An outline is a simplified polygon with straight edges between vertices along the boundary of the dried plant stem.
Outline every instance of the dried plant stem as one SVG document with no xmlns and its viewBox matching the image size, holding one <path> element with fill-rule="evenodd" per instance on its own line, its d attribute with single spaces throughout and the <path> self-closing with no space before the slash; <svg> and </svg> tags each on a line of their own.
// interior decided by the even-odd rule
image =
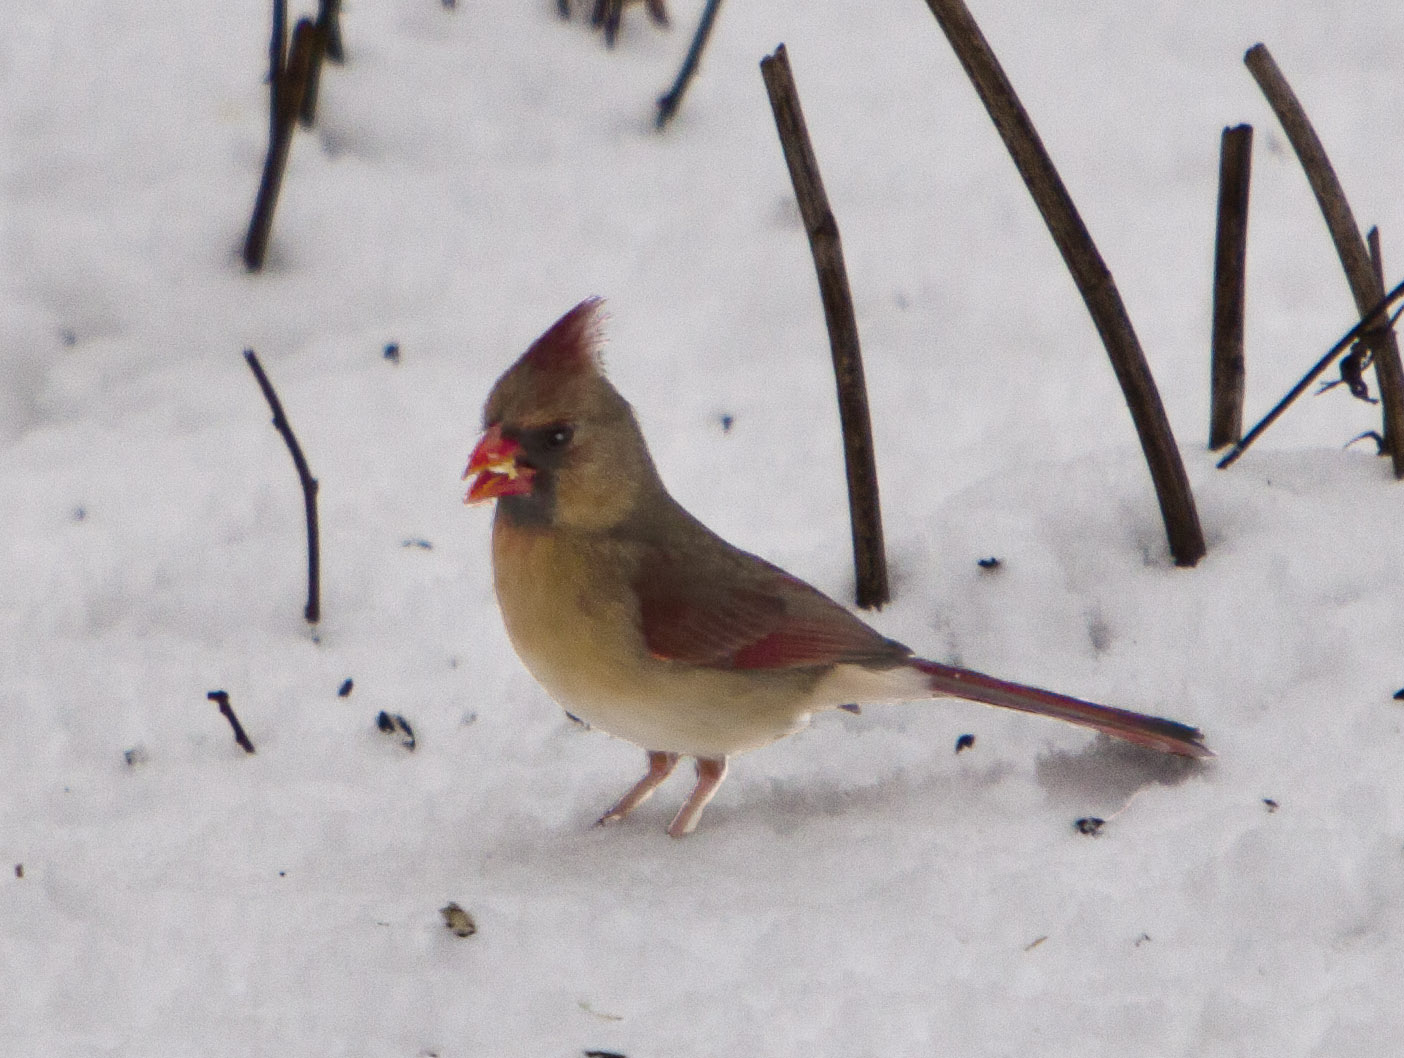
<svg viewBox="0 0 1404 1058">
<path fill-rule="evenodd" d="M 685 92 L 695 74 L 703 51 L 708 40 L 722 0 L 707 0 L 701 15 L 698 26 L 681 68 L 671 88 L 657 101 L 656 127 L 661 130 L 673 116 L 679 107 Z"/>
<path fill-rule="evenodd" d="M 1379 289 L 1383 292 L 1386 281 L 1379 228 L 1372 225 L 1366 236 L 1367 247 L 1374 276 Z M 1381 455 L 1387 451 L 1392 452 L 1404 445 L 1404 434 L 1398 433 L 1390 434 L 1393 424 L 1387 407 L 1382 414 Z M 1382 322 L 1380 327 L 1387 327 L 1389 331 L 1389 338 L 1396 340 L 1393 330 L 1395 317 L 1391 316 L 1386 323 Z M 1376 374 L 1380 389 L 1385 389 L 1384 376 L 1377 365 Z M 1404 388 L 1404 379 L 1399 384 Z M 1381 405 L 1385 401 L 1382 394 Z M 1401 476 L 1396 472 L 1396 480 Z"/>
<path fill-rule="evenodd" d="M 341 0 L 319 0 L 317 27 L 322 32 L 324 40 L 325 58 L 339 65 L 345 62 L 344 44 L 340 26 Z"/>
<path fill-rule="evenodd" d="M 286 64 L 287 40 L 287 23 L 286 0 L 272 0 L 272 23 L 269 45 L 269 72 L 268 77 L 270 110 L 269 144 L 277 137 L 280 124 L 280 100 Z"/>
<path fill-rule="evenodd" d="M 1361 319 L 1337 341 L 1293 387 L 1216 465 L 1220 470 L 1229 467 L 1322 373 L 1358 339 L 1374 328 L 1390 325 L 1388 310 L 1394 302 L 1404 296 L 1404 281 L 1386 294 L 1382 299 L 1363 314 Z"/>
<path fill-rule="evenodd" d="M 270 46 L 270 71 L 271 121 L 269 146 L 253 212 L 243 250 L 243 260 L 249 271 L 259 271 L 263 265 L 280 187 L 290 151 L 292 140 L 311 66 L 313 49 L 317 35 L 311 19 L 300 19 L 295 29 L 285 66 L 279 53 L 283 32 L 279 26 L 280 0 L 275 0 L 275 25 Z"/>
<path fill-rule="evenodd" d="M 317 503 L 318 482 L 312 476 L 300 446 L 286 418 L 282 406 L 253 349 L 246 349 L 244 355 L 273 413 L 273 424 L 283 438 L 289 450 L 303 491 L 307 531 L 308 573 L 308 597 L 304 615 L 308 623 L 316 624 L 320 617 L 319 541 Z"/>
<path fill-rule="evenodd" d="M 1245 53 L 1244 60 L 1290 140 L 1319 204 L 1348 281 L 1358 311 L 1364 320 L 1384 295 L 1383 282 L 1372 265 L 1368 251 L 1339 180 L 1320 141 L 1303 108 L 1265 45 L 1258 43 Z M 1379 388 L 1384 424 L 1382 449 L 1391 455 L 1396 478 L 1404 478 L 1404 369 L 1401 365 L 1399 347 L 1393 331 L 1387 327 L 1368 328 L 1361 334 L 1372 352 Z"/>
<path fill-rule="evenodd" d="M 858 334 L 837 224 L 829 205 L 805 123 L 784 44 L 760 63 L 785 156 L 815 263 L 831 348 L 844 443 L 857 588 L 855 601 L 862 608 L 880 607 L 890 599 L 871 428 Z"/>
<path fill-rule="evenodd" d="M 320 18 L 312 24 L 305 76 L 298 114 L 299 123 L 305 128 L 310 128 L 315 125 L 320 86 L 320 77 L 324 59 L 329 58 L 330 28 L 336 24 L 325 22 Z"/>
<path fill-rule="evenodd" d="M 1211 406 L 1209 446 L 1213 451 L 1236 442 L 1241 438 L 1245 379 L 1244 334 L 1247 229 L 1253 129 L 1247 124 L 1222 130 L 1213 297 L 1213 324 L 1211 358 Z"/>
<path fill-rule="evenodd" d="M 226 691 L 220 690 L 207 692 L 207 699 L 216 702 L 220 712 L 227 720 L 232 727 L 236 743 L 248 754 L 255 754 L 255 749 L 229 703 L 229 697 Z"/>
<path fill-rule="evenodd" d="M 963 0 L 926 0 L 1001 135 L 1078 288 L 1101 337 L 1122 390 L 1148 464 L 1166 528 L 1171 555 L 1178 566 L 1194 566 L 1205 553 L 1204 538 L 1185 469 L 1149 367 L 1114 282 L 1029 117 Z"/>
</svg>

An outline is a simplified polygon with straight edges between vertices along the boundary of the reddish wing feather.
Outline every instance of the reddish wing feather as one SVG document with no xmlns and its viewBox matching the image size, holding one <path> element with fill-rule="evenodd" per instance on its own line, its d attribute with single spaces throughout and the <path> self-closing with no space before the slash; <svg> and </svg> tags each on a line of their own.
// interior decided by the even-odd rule
<svg viewBox="0 0 1404 1058">
<path fill-rule="evenodd" d="M 746 562 L 740 572 L 747 584 L 725 583 L 726 577 L 709 577 L 697 570 L 686 576 L 678 575 L 672 564 L 655 556 L 636 583 L 642 628 L 649 651 L 656 657 L 711 667 L 737 669 L 769 669 L 828 665 L 846 661 L 898 660 L 909 653 L 906 648 L 882 636 L 819 591 L 750 555 L 743 555 Z"/>
<path fill-rule="evenodd" d="M 708 593 L 709 598 L 689 597 L 674 584 L 665 584 L 653 577 L 642 579 L 639 586 L 641 622 L 648 650 L 656 657 L 696 664 L 728 667 L 737 652 L 764 638 L 783 616 L 780 601 L 761 594 L 748 592 Z"/>
<path fill-rule="evenodd" d="M 872 652 L 871 638 L 853 636 L 850 630 L 787 619 L 779 628 L 737 651 L 731 656 L 731 667 L 747 669 L 776 668 L 835 663 L 846 660 L 868 659 Z"/>
</svg>

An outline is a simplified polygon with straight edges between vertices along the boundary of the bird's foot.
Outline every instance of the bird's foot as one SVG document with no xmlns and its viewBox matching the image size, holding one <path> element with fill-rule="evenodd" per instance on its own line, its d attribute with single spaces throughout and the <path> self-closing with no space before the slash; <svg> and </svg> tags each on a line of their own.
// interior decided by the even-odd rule
<svg viewBox="0 0 1404 1058">
<path fill-rule="evenodd" d="M 697 781 L 692 792 L 669 827 L 667 832 L 671 837 L 679 838 L 691 833 L 696 827 L 705 808 L 717 791 L 727 773 L 728 763 L 726 757 L 697 759 Z"/>
<path fill-rule="evenodd" d="M 601 826 L 609 822 L 623 819 L 639 805 L 649 798 L 656 789 L 670 774 L 679 760 L 679 754 L 659 751 L 648 751 L 648 771 L 618 802 L 599 818 L 596 825 Z"/>
</svg>

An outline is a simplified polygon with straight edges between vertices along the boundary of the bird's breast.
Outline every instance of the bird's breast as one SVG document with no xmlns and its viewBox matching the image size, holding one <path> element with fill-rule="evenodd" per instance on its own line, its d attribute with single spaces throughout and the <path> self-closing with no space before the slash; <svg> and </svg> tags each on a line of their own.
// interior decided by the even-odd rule
<svg viewBox="0 0 1404 1058">
<path fill-rule="evenodd" d="M 632 585 L 639 559 L 628 543 L 608 536 L 519 526 L 497 517 L 493 532 L 494 583 L 506 631 L 520 659 L 545 690 L 568 711 L 610 734 L 649 749 L 704 756 L 724 756 L 759 747 L 802 728 L 807 719 L 811 692 L 821 673 L 801 670 L 747 672 L 718 669 L 661 659 L 649 653 L 640 627 L 639 604 Z"/>
<path fill-rule="evenodd" d="M 511 525 L 500 518 L 495 521 L 493 537 L 494 583 L 506 628 L 516 650 L 537 678 L 554 686 L 585 678 L 610 662 L 616 665 L 644 650 L 637 628 L 636 605 L 630 597 L 627 557 L 605 539 L 583 539 L 579 534 Z"/>
</svg>

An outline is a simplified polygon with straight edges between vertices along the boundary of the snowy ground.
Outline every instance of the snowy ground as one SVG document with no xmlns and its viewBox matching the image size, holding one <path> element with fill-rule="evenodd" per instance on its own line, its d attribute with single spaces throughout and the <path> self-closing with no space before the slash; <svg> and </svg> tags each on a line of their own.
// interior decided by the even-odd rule
<svg viewBox="0 0 1404 1058">
<path fill-rule="evenodd" d="M 76 0 L 9 11 L 0 68 L 0 1052 L 36 1056 L 573 1056 L 597 1049 L 639 1058 L 950 1055 L 1342 1056 L 1392 1054 L 1404 1032 L 1404 748 L 1401 488 L 1364 446 L 1342 449 L 1375 415 L 1339 391 L 1301 405 L 1228 473 L 1206 455 L 1208 292 L 1219 130 L 1244 120 L 1257 126 L 1249 269 L 1249 416 L 1273 401 L 1351 322 L 1351 301 L 1305 181 L 1240 58 L 1265 40 L 1317 123 L 1363 225 L 1380 224 L 1390 278 L 1404 259 L 1404 6 L 1298 0 L 974 6 L 1120 283 L 1185 452 L 1211 549 L 1195 571 L 1173 569 L 1132 430 L 1090 323 L 995 134 L 924 4 L 730 0 L 698 83 L 666 135 L 651 131 L 651 101 L 669 81 L 701 4 L 674 0 L 674 30 L 660 33 L 633 7 L 614 52 L 552 2 L 347 1 L 347 67 L 326 71 L 320 127 L 295 142 L 266 274 L 247 276 L 236 259 L 264 152 L 266 4 Z M 642 767 L 638 750 L 567 722 L 511 656 L 490 594 L 486 512 L 462 508 L 459 476 L 490 381 L 558 314 L 589 293 L 609 298 L 611 376 L 635 404 L 674 493 L 716 529 L 844 598 L 852 591 L 837 421 L 815 280 L 756 62 L 785 40 L 847 252 L 867 360 L 896 599 L 874 622 L 931 656 L 1202 725 L 1218 759 L 1186 769 L 1062 726 L 958 703 L 866 709 L 740 760 L 696 835 L 679 843 L 662 832 L 686 785 L 678 778 L 624 826 L 588 825 Z M 302 621 L 302 511 L 294 474 L 240 350 L 259 351 L 321 482 L 325 617 L 314 635 Z M 258 750 L 242 754 L 205 692 L 226 689 Z M 378 711 L 403 714 L 418 736 L 412 753 L 374 725 Z M 438 916 L 451 899 L 473 914 L 478 934 L 457 939 Z M 1073 829 L 1084 815 L 1108 820 L 1096 837 Z"/>
</svg>

